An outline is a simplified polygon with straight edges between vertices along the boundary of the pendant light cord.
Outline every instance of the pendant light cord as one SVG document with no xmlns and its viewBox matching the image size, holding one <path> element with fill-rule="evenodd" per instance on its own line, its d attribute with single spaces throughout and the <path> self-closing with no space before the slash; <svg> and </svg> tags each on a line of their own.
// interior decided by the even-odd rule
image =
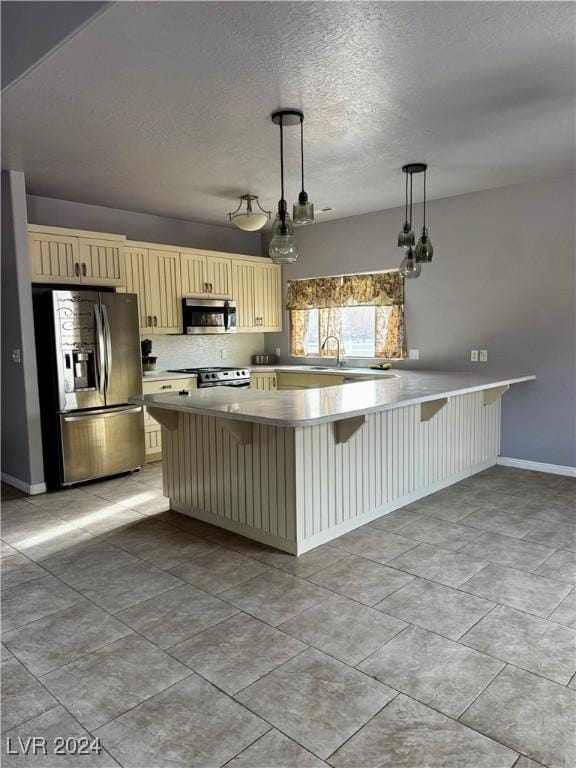
<svg viewBox="0 0 576 768">
<path fill-rule="evenodd" d="M 303 118 L 300 119 L 301 135 L 301 172 L 302 188 L 302 192 L 306 191 L 305 190 L 304 179 L 304 160 L 303 139 Z"/>
<path fill-rule="evenodd" d="M 426 176 L 427 172 L 425 168 L 424 172 L 423 189 L 423 228 L 425 231 L 426 227 Z"/>
<path fill-rule="evenodd" d="M 409 223 L 410 227 L 410 230 L 412 230 L 412 218 L 413 196 L 413 175 L 411 171 L 410 174 L 410 203 L 409 207 L 410 211 L 410 219 Z"/>
<path fill-rule="evenodd" d="M 280 220 L 283 225 L 285 222 L 285 211 L 284 188 L 284 167 L 283 144 L 283 118 L 281 115 L 280 120 L 280 155 L 281 177 L 281 199 L 279 208 Z"/>
<path fill-rule="evenodd" d="M 406 172 L 406 178 L 405 199 L 405 222 L 408 222 L 408 172 Z"/>
</svg>

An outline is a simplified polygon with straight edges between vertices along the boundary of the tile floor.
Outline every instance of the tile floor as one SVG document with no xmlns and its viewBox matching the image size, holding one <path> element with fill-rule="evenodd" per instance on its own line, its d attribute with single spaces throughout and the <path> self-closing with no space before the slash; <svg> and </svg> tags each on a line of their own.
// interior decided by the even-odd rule
<svg viewBox="0 0 576 768">
<path fill-rule="evenodd" d="M 376 768 L 383 765 L 398 768 L 572 768 L 576 763 L 576 479 L 495 467 L 389 515 L 297 559 L 170 511 L 161 491 L 161 467 L 152 464 L 138 474 L 32 498 L 3 487 L 2 534 L 2 705 L 3 751 L 13 745 L 5 764 L 55 766 L 76 761 L 82 766 L 286 768 Z M 27 737 L 99 737 L 103 750 L 79 758 L 21 754 Z"/>
</svg>

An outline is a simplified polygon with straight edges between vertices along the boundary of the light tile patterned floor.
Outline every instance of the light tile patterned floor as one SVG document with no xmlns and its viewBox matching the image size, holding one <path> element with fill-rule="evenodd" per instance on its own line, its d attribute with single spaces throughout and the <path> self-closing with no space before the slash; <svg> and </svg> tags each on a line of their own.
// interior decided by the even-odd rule
<svg viewBox="0 0 576 768">
<path fill-rule="evenodd" d="M 576 766 L 576 479 L 496 467 L 380 519 L 298 559 L 170 511 L 161 491 L 161 467 L 151 464 L 138 474 L 30 498 L 3 486 L 2 535 L 2 707 L 3 749 L 31 736 L 92 736 L 101 738 L 103 753 L 73 758 L 5 755 L 7 765 L 121 766 L 139 768 L 241 768 L 379 768 L 531 768 Z"/>
</svg>

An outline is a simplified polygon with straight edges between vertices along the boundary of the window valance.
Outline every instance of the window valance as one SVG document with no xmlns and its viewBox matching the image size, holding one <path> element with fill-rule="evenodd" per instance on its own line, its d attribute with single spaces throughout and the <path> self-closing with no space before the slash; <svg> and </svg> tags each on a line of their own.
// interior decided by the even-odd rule
<svg viewBox="0 0 576 768">
<path fill-rule="evenodd" d="M 404 305 L 404 280 L 398 271 L 376 273 L 316 278 L 288 282 L 287 309 L 292 310 L 323 309 L 336 307 L 366 305 L 377 306 Z"/>
</svg>

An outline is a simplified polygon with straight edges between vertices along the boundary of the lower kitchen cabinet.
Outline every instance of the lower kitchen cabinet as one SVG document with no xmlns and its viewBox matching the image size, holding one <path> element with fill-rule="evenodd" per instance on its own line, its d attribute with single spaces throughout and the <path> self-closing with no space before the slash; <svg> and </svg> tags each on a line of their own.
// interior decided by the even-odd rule
<svg viewBox="0 0 576 768">
<path fill-rule="evenodd" d="M 258 372 L 252 371 L 251 373 L 250 388 L 254 390 L 267 391 L 276 390 L 277 386 L 276 376 L 276 372 Z"/>
<path fill-rule="evenodd" d="M 146 448 L 146 461 L 149 462 L 160 460 L 162 456 L 161 433 L 162 429 L 158 422 L 149 415 L 146 409 L 144 409 L 145 446 Z M 166 379 L 143 382 L 143 395 L 158 394 L 186 389 L 197 389 L 197 381 L 195 377 L 188 378 Z"/>
</svg>

